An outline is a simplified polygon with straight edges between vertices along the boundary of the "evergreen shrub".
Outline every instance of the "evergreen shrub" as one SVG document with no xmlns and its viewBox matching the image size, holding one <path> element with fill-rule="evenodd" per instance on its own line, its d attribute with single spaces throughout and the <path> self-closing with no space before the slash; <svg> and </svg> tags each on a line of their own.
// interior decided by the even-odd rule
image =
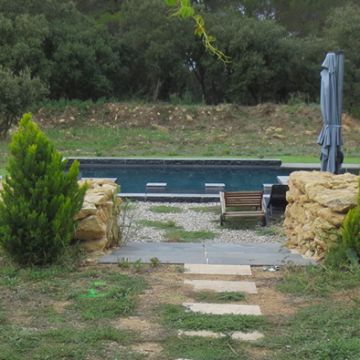
<svg viewBox="0 0 360 360">
<path fill-rule="evenodd" d="M 341 229 L 341 234 L 338 242 L 336 246 L 330 249 L 329 253 L 327 257 L 327 263 L 332 266 L 337 267 L 342 267 L 345 265 L 359 265 L 360 261 L 360 175 L 359 178 L 359 187 L 357 201 L 357 206 L 349 210 L 343 222 Z"/>
<path fill-rule="evenodd" d="M 13 136 L 10 145 L 10 157 L 7 169 L 7 175 L 3 184 L 4 188 L 0 195 L 0 244 L 13 260 L 22 265 L 46 265 L 54 262 L 63 254 L 73 237 L 76 223 L 73 216 L 81 209 L 85 192 L 85 187 L 79 187 L 77 180 L 79 172 L 79 163 L 75 161 L 66 173 L 66 162 L 44 134 L 32 120 L 31 114 L 25 114 L 20 122 L 19 129 Z"/>
</svg>

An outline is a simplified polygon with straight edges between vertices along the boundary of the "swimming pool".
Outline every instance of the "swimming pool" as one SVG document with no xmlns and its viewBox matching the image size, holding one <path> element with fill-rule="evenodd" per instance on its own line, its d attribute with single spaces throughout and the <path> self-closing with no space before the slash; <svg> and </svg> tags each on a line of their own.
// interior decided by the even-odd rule
<svg viewBox="0 0 360 360">
<path fill-rule="evenodd" d="M 132 161 L 125 163 L 112 161 L 104 163 L 80 161 L 81 165 L 81 177 L 94 177 L 117 178 L 117 182 L 121 187 L 121 193 L 146 193 L 148 190 L 145 185 L 150 182 L 160 183 L 166 183 L 167 187 L 160 192 L 170 193 L 186 194 L 203 194 L 208 192 L 205 187 L 205 183 L 221 183 L 225 184 L 225 190 L 229 191 L 250 190 L 263 190 L 263 183 L 277 183 L 276 177 L 280 175 L 284 176 L 288 175 L 291 171 L 290 169 L 282 169 L 279 161 L 240 161 L 204 161 L 198 160 L 197 162 L 184 160 L 180 161 L 164 161 L 160 162 L 152 161 L 148 162 L 144 161 L 137 162 Z"/>
</svg>

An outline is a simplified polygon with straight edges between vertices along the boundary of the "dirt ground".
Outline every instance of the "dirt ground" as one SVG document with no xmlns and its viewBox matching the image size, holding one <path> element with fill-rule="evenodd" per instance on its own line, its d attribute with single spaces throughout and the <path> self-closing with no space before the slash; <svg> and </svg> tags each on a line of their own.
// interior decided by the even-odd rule
<svg viewBox="0 0 360 360">
<path fill-rule="evenodd" d="M 273 272 L 264 272 L 262 267 L 252 267 L 252 276 L 228 276 L 206 275 L 195 275 L 187 274 L 182 272 L 182 266 L 168 265 L 160 265 L 160 267 L 146 274 L 145 277 L 150 286 L 140 298 L 140 302 L 137 309 L 137 315 L 126 318 L 115 319 L 112 323 L 115 328 L 132 330 L 141 334 L 141 340 L 143 341 L 135 346 L 134 350 L 147 354 L 147 359 L 159 359 L 160 353 L 162 349 L 161 344 L 169 334 L 169 330 L 164 328 L 160 323 L 157 310 L 162 304 L 172 304 L 179 305 L 185 302 L 194 302 L 194 291 L 187 285 L 183 285 L 184 279 L 230 280 L 233 281 L 246 280 L 255 282 L 258 290 L 258 294 L 246 294 L 245 300 L 232 303 L 242 303 L 259 305 L 264 315 L 276 321 L 285 316 L 293 314 L 301 307 L 307 304 L 304 300 L 296 297 L 284 295 L 275 289 L 276 284 L 280 281 L 283 275 L 283 271 Z M 262 349 L 252 349 L 251 352 L 254 359 L 263 357 L 268 350 Z"/>
<path fill-rule="evenodd" d="M 145 128 L 159 131 L 161 133 L 168 134 L 178 130 L 190 130 L 201 134 L 205 132 L 211 134 L 210 142 L 214 143 L 228 141 L 233 138 L 234 133 L 247 134 L 259 137 L 268 143 L 289 145 L 295 139 L 289 139 L 287 135 L 289 130 L 301 138 L 304 143 L 308 142 L 312 145 L 322 126 L 322 119 L 319 104 L 313 104 L 307 105 L 303 104 L 289 105 L 266 103 L 255 106 L 239 106 L 235 104 L 222 104 L 215 106 L 195 105 L 187 106 L 162 103 L 147 104 L 125 103 L 108 103 L 101 105 L 92 105 L 80 108 L 69 106 L 62 110 L 40 109 L 34 115 L 35 119 L 40 123 L 42 128 L 66 128 L 78 126 L 85 123 L 88 127 L 101 125 L 112 128 L 120 127 L 125 128 Z M 360 121 L 347 114 L 343 114 L 343 133 L 347 147 L 357 146 L 356 139 L 360 132 Z"/>
</svg>

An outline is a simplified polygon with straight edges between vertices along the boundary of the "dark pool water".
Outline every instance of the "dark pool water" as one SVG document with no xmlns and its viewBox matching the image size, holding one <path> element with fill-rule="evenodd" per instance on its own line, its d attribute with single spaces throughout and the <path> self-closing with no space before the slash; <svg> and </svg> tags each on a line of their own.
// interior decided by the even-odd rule
<svg viewBox="0 0 360 360">
<path fill-rule="evenodd" d="M 287 170 L 276 168 L 262 168 L 256 167 L 254 168 L 231 166 L 148 166 L 144 165 L 138 166 L 117 166 L 109 167 L 81 166 L 81 173 L 82 177 L 104 177 L 117 178 L 117 182 L 121 187 L 121 192 L 132 193 L 146 193 L 146 183 L 151 182 L 166 182 L 167 186 L 166 193 L 205 193 L 205 183 L 224 183 L 226 191 L 234 191 L 263 190 L 263 183 L 277 183 L 277 176 L 285 176 L 289 174 L 291 170 Z"/>
</svg>

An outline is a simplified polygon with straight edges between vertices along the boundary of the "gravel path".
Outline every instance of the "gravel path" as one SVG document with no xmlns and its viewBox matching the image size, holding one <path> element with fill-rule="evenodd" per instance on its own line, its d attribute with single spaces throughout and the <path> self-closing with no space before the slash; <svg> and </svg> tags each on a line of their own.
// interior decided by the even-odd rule
<svg viewBox="0 0 360 360">
<path fill-rule="evenodd" d="M 141 202 L 136 202 L 129 205 L 120 221 L 124 229 L 123 233 L 126 241 L 145 242 L 158 242 L 167 241 L 165 236 L 166 230 L 155 228 L 141 224 L 142 220 L 159 221 L 163 222 L 170 221 L 175 222 L 177 226 L 181 226 L 187 231 L 210 231 L 216 234 L 214 239 L 208 240 L 201 240 L 211 243 L 261 243 L 284 242 L 285 238 L 281 229 L 281 224 L 262 227 L 259 225 L 254 225 L 246 229 L 225 227 L 220 227 L 219 215 L 220 211 L 220 203 L 208 203 L 204 204 L 194 203 L 173 203 Z M 150 210 L 157 206 L 167 206 L 181 209 L 181 213 L 158 213 Z"/>
</svg>

